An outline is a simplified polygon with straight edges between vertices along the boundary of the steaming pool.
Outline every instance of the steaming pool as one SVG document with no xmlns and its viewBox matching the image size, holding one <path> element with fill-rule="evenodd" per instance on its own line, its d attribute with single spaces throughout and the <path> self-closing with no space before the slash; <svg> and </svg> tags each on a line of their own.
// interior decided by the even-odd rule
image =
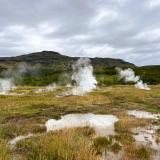
<svg viewBox="0 0 160 160">
<path fill-rule="evenodd" d="M 52 131 L 54 131 L 67 128 L 83 127 L 87 126 L 92 127 L 94 128 L 97 135 L 101 136 L 114 135 L 114 123 L 118 121 L 118 119 L 116 116 L 110 115 L 97 115 L 89 113 L 87 114 L 70 114 L 60 117 L 62 118 L 58 120 L 52 119 L 48 120 L 45 125 L 47 130 L 47 132 Z M 9 141 L 9 146 L 12 148 L 14 148 L 17 142 L 26 139 L 36 136 L 37 135 L 31 134 L 27 134 L 29 135 L 24 135 L 18 136 Z"/>
<path fill-rule="evenodd" d="M 97 136 L 103 136 L 114 135 L 115 133 L 114 124 L 119 120 L 116 116 L 112 115 L 105 115 L 88 113 L 86 114 L 70 114 L 62 116 L 60 120 L 53 119 L 49 119 L 45 124 L 48 133 L 50 131 L 55 131 L 68 128 L 84 127 L 88 126 L 94 128 L 95 132 L 96 132 Z M 156 126 L 151 125 L 143 128 L 139 127 L 132 130 L 133 134 L 134 139 L 135 137 L 135 143 L 139 145 L 143 144 L 143 145 L 147 146 L 152 149 L 156 152 L 152 155 L 152 160 L 159 160 L 160 154 L 160 144 L 157 144 L 156 141 L 155 133 L 158 126 Z M 146 118 L 157 119 L 157 115 L 156 114 L 152 114 L 148 112 L 132 110 L 128 111 L 128 115 L 133 116 L 137 118 Z M 123 149 L 116 154 L 112 152 L 108 151 L 104 152 L 102 155 L 101 160 L 107 160 L 112 159 L 121 160 L 125 154 L 124 150 Z M 27 134 L 29 135 L 24 135 L 16 137 L 9 142 L 9 146 L 10 146 L 12 150 L 15 146 L 16 148 L 16 144 L 18 141 L 38 136 L 35 134 Z"/>
<path fill-rule="evenodd" d="M 47 133 L 49 131 L 53 131 L 62 129 L 66 128 L 83 127 L 88 126 L 94 128 L 97 135 L 104 136 L 112 134 L 113 136 L 114 132 L 114 123 L 118 121 L 118 119 L 116 116 L 110 115 L 97 115 L 89 113 L 87 114 L 70 114 L 60 117 L 62 118 L 58 120 L 52 119 L 48 120 L 45 125 L 47 129 Z"/>
</svg>

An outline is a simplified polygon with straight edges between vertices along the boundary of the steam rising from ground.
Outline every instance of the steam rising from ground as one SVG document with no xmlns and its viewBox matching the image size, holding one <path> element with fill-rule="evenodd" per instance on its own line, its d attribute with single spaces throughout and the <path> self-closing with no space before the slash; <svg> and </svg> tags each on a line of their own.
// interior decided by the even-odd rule
<svg viewBox="0 0 160 160">
<path fill-rule="evenodd" d="M 135 82 L 139 81 L 140 77 L 135 75 L 135 72 L 131 69 L 130 68 L 123 70 L 121 68 L 117 68 L 118 74 L 119 72 L 119 77 L 120 79 L 124 79 L 126 83 L 127 82 Z"/>
<path fill-rule="evenodd" d="M 144 82 L 140 79 L 140 76 L 136 76 L 134 71 L 131 69 L 130 68 L 123 70 L 120 68 L 116 68 L 117 72 L 118 70 L 118 75 L 120 79 L 124 79 L 126 83 L 127 82 L 135 82 L 136 83 L 135 86 L 136 88 L 146 90 L 150 90 L 150 89 L 146 83 L 142 83 Z"/>
<path fill-rule="evenodd" d="M 150 89 L 146 83 L 142 83 L 144 82 L 141 80 L 139 80 L 135 85 L 136 88 L 146 90 L 150 90 Z"/>
<path fill-rule="evenodd" d="M 57 87 L 56 83 L 51 83 L 53 84 L 48 84 L 50 85 L 46 86 L 46 90 L 48 91 L 52 91 Z"/>
<path fill-rule="evenodd" d="M 91 64 L 90 59 L 86 58 L 81 58 L 77 60 L 75 64 L 74 63 L 72 67 L 73 71 L 72 80 L 76 83 L 71 92 L 72 95 L 84 95 L 84 94 L 93 90 L 96 89 L 97 82 L 96 79 L 93 74 L 93 68 Z"/>
<path fill-rule="evenodd" d="M 15 89 L 17 84 L 21 84 L 23 75 L 26 73 L 36 74 L 37 70 L 39 67 L 39 65 L 31 66 L 25 63 L 20 63 L 19 65 L 14 68 L 11 68 L 2 72 L 0 76 L 4 78 L 0 78 L 0 94 L 9 94 L 10 91 L 14 89 Z"/>
<path fill-rule="evenodd" d="M 0 79 L 0 94 L 6 94 L 11 90 L 15 89 L 15 86 L 12 79 Z"/>
<path fill-rule="evenodd" d="M 40 88 L 35 90 L 35 93 L 47 92 L 54 91 L 57 87 L 56 83 L 51 83 L 53 84 L 50 84 L 44 88 Z"/>
<path fill-rule="evenodd" d="M 15 68 L 9 69 L 1 73 L 1 76 L 5 78 L 1 78 L 0 81 L 0 94 L 9 94 L 10 91 L 16 88 L 16 86 L 15 82 L 20 80 L 23 73 L 27 72 L 27 65 L 24 63 L 19 65 Z"/>
</svg>

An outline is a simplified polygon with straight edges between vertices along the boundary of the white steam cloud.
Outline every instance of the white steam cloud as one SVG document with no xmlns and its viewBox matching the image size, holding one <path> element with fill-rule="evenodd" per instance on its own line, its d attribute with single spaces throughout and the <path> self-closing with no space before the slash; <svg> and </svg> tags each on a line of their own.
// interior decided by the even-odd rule
<svg viewBox="0 0 160 160">
<path fill-rule="evenodd" d="M 48 87 L 47 85 L 45 89 L 48 91 L 52 91 L 56 89 L 57 86 L 56 83 L 51 83 L 53 84 L 49 84 Z"/>
<path fill-rule="evenodd" d="M 50 84 L 44 88 L 39 88 L 35 90 L 35 93 L 48 92 L 54 91 L 57 87 L 56 83 L 51 83 L 53 84 Z"/>
<path fill-rule="evenodd" d="M 127 82 L 137 82 L 140 78 L 140 77 L 135 75 L 135 72 L 131 69 L 130 68 L 123 70 L 121 68 L 117 68 L 118 74 L 119 72 L 119 77 L 120 79 L 124 79 L 126 83 Z"/>
<path fill-rule="evenodd" d="M 8 94 L 9 91 L 15 89 L 15 86 L 12 79 L 0 79 L 0 94 Z"/>
<path fill-rule="evenodd" d="M 72 76 L 72 80 L 74 80 L 76 84 L 73 88 L 71 92 L 73 92 L 70 94 L 75 95 L 84 95 L 84 94 L 93 90 L 96 89 L 97 82 L 96 79 L 93 74 L 93 68 L 91 64 L 90 59 L 86 58 L 81 58 L 76 61 L 76 63 L 72 66 L 73 72 L 74 72 Z"/>
<path fill-rule="evenodd" d="M 118 70 L 118 75 L 120 79 L 124 79 L 126 83 L 127 82 L 135 82 L 136 83 L 135 86 L 136 88 L 146 90 L 150 90 L 150 89 L 147 84 L 143 82 L 140 78 L 140 76 L 136 76 L 134 71 L 130 68 L 123 70 L 120 68 L 116 68 L 117 72 Z"/>
<path fill-rule="evenodd" d="M 4 78 L 0 78 L 0 94 L 10 94 L 9 92 L 14 89 L 16 88 L 16 84 L 20 84 L 22 80 L 22 76 L 26 73 L 28 72 L 29 73 L 36 74 L 36 72 L 39 67 L 39 65 L 31 66 L 25 63 L 20 63 L 17 67 L 13 68 L 9 68 L 9 69 L 2 72 L 1 75 Z"/>
<path fill-rule="evenodd" d="M 136 88 L 146 90 L 150 90 L 150 89 L 146 83 L 145 83 L 141 80 L 139 80 L 135 85 Z"/>
</svg>

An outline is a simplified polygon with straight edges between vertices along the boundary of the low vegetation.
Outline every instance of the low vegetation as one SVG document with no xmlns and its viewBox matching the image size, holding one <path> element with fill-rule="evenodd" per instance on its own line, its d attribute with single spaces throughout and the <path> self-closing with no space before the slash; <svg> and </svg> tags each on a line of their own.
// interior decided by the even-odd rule
<svg viewBox="0 0 160 160">
<path fill-rule="evenodd" d="M 0 137 L 0 160 L 10 160 L 11 158 L 11 154 L 10 150 L 7 145 L 7 141 L 6 140 L 2 140 Z"/>
<path fill-rule="evenodd" d="M 88 133 L 88 129 L 86 128 L 79 130 L 81 129 L 72 129 L 60 131 L 53 133 L 48 133 L 34 138 L 29 140 L 22 141 L 17 144 L 17 152 L 22 150 L 23 148 L 25 151 L 24 158 L 32 160 L 46 160 L 44 159 L 51 160 L 76 160 L 74 159 L 81 160 L 98 160 L 99 158 L 96 154 L 94 148 L 92 148 L 90 140 L 87 133 Z"/>
<path fill-rule="evenodd" d="M 155 113 L 160 113 L 160 86 L 151 86 L 151 91 L 139 90 L 130 85 L 114 85 L 116 86 L 101 87 L 97 90 L 84 96 L 62 96 L 66 89 L 63 87 L 57 87 L 54 91 L 50 92 L 35 93 L 36 87 L 20 86 L 12 93 L 26 93 L 21 95 L 0 95 L 0 160 L 9 160 L 15 158 L 20 159 L 39 160 L 76 160 L 88 160 L 98 160 L 104 151 L 114 153 L 115 155 L 122 154 L 125 160 L 149 160 L 152 154 L 152 150 L 145 146 L 136 144 L 132 131 L 133 128 L 146 126 L 150 124 L 159 124 L 159 121 L 142 119 L 138 119 L 127 115 L 126 111 L 135 109 L 149 111 Z M 115 135 L 104 137 L 98 137 L 95 133 L 94 129 L 88 127 L 72 129 L 65 129 L 61 131 L 46 133 L 45 122 L 51 118 L 59 119 L 63 115 L 69 114 L 71 113 L 84 113 L 107 114 L 112 114 L 117 116 L 119 120 L 115 125 Z M 36 134 L 36 136 L 25 140 L 19 141 L 14 149 L 9 149 L 8 142 L 13 138 L 20 135 L 26 135 L 30 133 Z M 159 131 L 157 128 L 157 142 L 159 138 Z"/>
</svg>

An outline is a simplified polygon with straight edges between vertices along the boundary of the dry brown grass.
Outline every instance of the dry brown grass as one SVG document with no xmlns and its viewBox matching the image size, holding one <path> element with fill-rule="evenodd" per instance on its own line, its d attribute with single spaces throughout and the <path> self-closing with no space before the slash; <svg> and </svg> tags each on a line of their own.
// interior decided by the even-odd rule
<svg viewBox="0 0 160 160">
<path fill-rule="evenodd" d="M 134 145 L 134 143 L 131 147 L 130 145 L 124 147 L 125 151 L 125 153 L 124 160 L 150 160 L 152 152 L 151 149 L 146 147 L 142 145 Z"/>
<path fill-rule="evenodd" d="M 120 119 L 115 125 L 115 129 L 117 134 L 113 137 L 123 145 L 124 153 L 125 151 L 123 159 L 126 160 L 149 160 L 152 154 L 152 150 L 151 149 L 146 147 L 147 146 L 139 145 L 135 142 L 135 140 L 133 136 L 132 130 L 137 127 L 143 127 L 148 125 L 153 122 L 151 120 L 143 119 L 135 119 L 137 118 L 127 116 L 125 113 L 122 113 L 119 115 Z"/>
<path fill-rule="evenodd" d="M 7 141 L 0 139 L 0 160 L 11 160 L 11 153 L 8 147 L 7 146 Z"/>
<path fill-rule="evenodd" d="M 132 132 L 132 129 L 139 127 L 143 127 L 151 123 L 151 120 L 143 119 L 144 118 L 139 119 L 127 116 L 124 116 L 120 118 L 120 119 L 115 125 L 116 132 L 120 133 L 122 132 L 126 133 L 124 132 L 128 133 L 126 132 Z"/>
<path fill-rule="evenodd" d="M 81 130 L 86 130 L 86 128 L 82 129 L 68 129 L 54 133 L 51 133 L 45 134 L 39 137 L 37 137 L 31 140 L 19 142 L 17 146 L 20 151 L 22 147 L 24 149 L 27 151 L 24 157 L 24 158 L 27 157 L 27 159 L 34 160 L 76 160 L 98 160 L 99 158 L 96 154 L 95 150 L 92 147 L 91 142 L 88 136 L 87 138 L 85 134 L 84 136 L 84 131 L 81 132 Z"/>
<path fill-rule="evenodd" d="M 154 112 L 160 112 L 160 86 L 152 86 L 152 91 L 145 91 L 136 89 L 132 86 L 115 86 L 103 87 L 95 91 L 84 96 L 75 96 L 57 97 L 57 95 L 61 95 L 65 90 L 65 89 L 61 87 L 56 90 L 52 92 L 45 93 L 41 93 L 37 94 L 33 92 L 37 87 L 27 87 L 18 87 L 16 91 L 20 93 L 26 93 L 25 95 L 17 96 L 6 96 L 0 95 L 0 139 L 2 139 L 3 143 L 1 141 L 0 148 L 0 152 L 3 157 L 11 156 L 11 154 L 8 150 L 5 144 L 8 140 L 18 135 L 30 133 L 45 133 L 44 125 L 46 120 L 52 118 L 59 118 L 63 115 L 73 113 L 87 113 L 89 112 L 97 114 L 113 114 L 117 116 L 121 120 L 115 124 L 117 136 L 113 137 L 122 144 L 125 150 L 126 154 L 126 160 L 133 160 L 132 158 L 138 159 L 137 154 L 141 154 L 141 152 L 145 154 L 148 149 L 141 149 L 141 147 L 134 145 L 134 139 L 132 133 L 132 129 L 138 127 L 142 127 L 153 122 L 143 119 L 137 119 L 133 117 L 129 117 L 126 113 L 126 110 L 138 109 L 143 110 Z M 39 139 L 34 138 L 28 141 L 24 141 L 23 144 L 27 150 L 20 150 L 19 154 L 26 154 L 27 157 L 29 153 L 39 153 L 38 149 L 47 156 L 49 156 L 52 151 L 55 144 L 50 142 L 56 138 L 59 139 L 55 142 L 61 144 L 61 146 L 65 145 L 64 146 L 59 154 L 62 154 L 68 142 L 71 148 L 77 144 L 73 144 L 78 141 L 79 148 L 78 150 L 80 154 L 78 156 L 85 155 L 84 151 L 89 154 L 94 153 L 94 154 L 90 156 L 94 159 L 93 155 L 95 154 L 93 150 L 89 150 L 91 142 L 89 138 L 80 135 L 84 135 L 79 133 L 80 138 L 78 139 L 70 138 L 69 135 L 75 135 L 75 133 L 68 133 L 68 136 L 65 131 L 58 136 L 54 134 L 47 134 L 39 137 Z M 28 150 L 28 145 L 32 145 L 33 150 Z M 68 139 L 68 140 L 63 139 L 62 135 Z M 43 155 L 41 154 L 42 157 L 38 157 L 42 159 Z M 73 141 L 69 143 L 69 140 Z M 70 153 L 69 149 L 67 153 Z M 68 137 L 63 134 L 65 133 Z M 67 143 L 63 143 L 63 141 Z M 79 153 L 73 152 L 77 154 Z"/>
</svg>

